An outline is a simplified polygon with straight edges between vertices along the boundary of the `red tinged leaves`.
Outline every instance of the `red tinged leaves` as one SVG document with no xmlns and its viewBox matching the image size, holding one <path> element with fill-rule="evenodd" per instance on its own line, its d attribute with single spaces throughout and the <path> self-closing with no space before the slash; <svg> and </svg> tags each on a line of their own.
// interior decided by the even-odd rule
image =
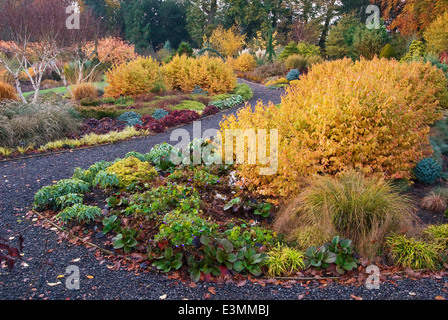
<svg viewBox="0 0 448 320">
<path fill-rule="evenodd" d="M 9 245 L 7 240 L 3 239 L 0 238 L 0 263 L 4 260 L 9 271 L 12 271 L 15 265 L 16 259 L 22 259 L 20 255 L 20 251 L 22 251 L 23 247 L 23 238 L 20 234 L 19 237 L 19 248 L 12 247 Z"/>
</svg>

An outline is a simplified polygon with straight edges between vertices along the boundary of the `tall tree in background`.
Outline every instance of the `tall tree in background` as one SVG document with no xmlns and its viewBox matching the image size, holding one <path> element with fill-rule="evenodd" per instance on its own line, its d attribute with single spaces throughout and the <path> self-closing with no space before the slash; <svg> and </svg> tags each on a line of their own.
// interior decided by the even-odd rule
<svg viewBox="0 0 448 320">
<path fill-rule="evenodd" d="M 144 0 L 124 0 L 121 6 L 124 23 L 125 34 L 125 38 L 136 46 L 137 51 L 144 51 L 149 49 L 150 45 L 150 31 L 151 33 L 150 16 L 144 11 Z"/>
<path fill-rule="evenodd" d="M 318 45 L 322 48 L 326 47 L 325 46 L 325 42 L 329 32 L 330 26 L 333 20 L 337 15 L 340 7 L 337 0 L 321 0 L 323 1 L 319 1 L 320 8 L 322 13 L 323 21 L 322 26 L 322 30 Z"/>
<path fill-rule="evenodd" d="M 339 9 L 339 14 L 343 15 L 345 14 L 349 14 L 353 13 L 354 14 L 362 21 L 366 21 L 368 15 L 366 13 L 366 8 L 371 4 L 371 0 L 340 0 L 342 4 L 342 5 Z"/>
</svg>

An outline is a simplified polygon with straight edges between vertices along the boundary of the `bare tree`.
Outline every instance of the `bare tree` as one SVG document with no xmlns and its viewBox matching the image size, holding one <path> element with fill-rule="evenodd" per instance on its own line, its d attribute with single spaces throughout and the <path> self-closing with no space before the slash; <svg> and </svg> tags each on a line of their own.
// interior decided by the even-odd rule
<svg viewBox="0 0 448 320">
<path fill-rule="evenodd" d="M 32 101 L 33 103 L 37 101 L 42 79 L 44 73 L 51 65 L 59 51 L 58 45 L 62 36 L 65 32 L 65 6 L 69 5 L 69 1 L 61 0 L 4 0 L 0 12 L 0 21 L 2 21 L 2 29 L 6 38 L 1 48 L 3 54 L 0 58 L 0 61 L 12 75 L 13 75 L 18 93 L 23 102 L 27 102 L 23 95 L 20 80 L 20 73 L 25 72 L 35 92 Z"/>
</svg>

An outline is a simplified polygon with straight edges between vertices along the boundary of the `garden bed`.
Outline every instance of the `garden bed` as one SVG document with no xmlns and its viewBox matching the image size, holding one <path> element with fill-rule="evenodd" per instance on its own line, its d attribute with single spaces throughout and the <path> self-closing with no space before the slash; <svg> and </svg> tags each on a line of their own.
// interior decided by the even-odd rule
<svg viewBox="0 0 448 320">
<path fill-rule="evenodd" d="M 414 278 L 430 276 L 431 270 L 413 270 L 385 261 L 369 261 L 354 254 L 353 267 L 341 272 L 334 263 L 318 268 L 303 263 L 307 253 L 296 249 L 296 243 L 286 240 L 285 236 L 274 231 L 273 223 L 279 207 L 273 204 L 271 200 L 247 189 L 241 182 L 233 166 L 216 165 L 208 166 L 175 165 L 168 160 L 172 147 L 166 144 L 155 146 L 149 154 L 130 153 L 114 162 L 100 162 L 86 170 L 76 169 L 72 180 L 63 180 L 52 186 L 41 189 L 35 196 L 35 210 L 29 212 L 29 218 L 39 216 L 38 224 L 52 228 L 57 227 L 61 238 L 72 239 L 74 243 L 97 247 L 106 257 L 130 270 L 162 272 L 185 282 L 202 280 L 217 281 L 239 280 L 247 276 L 263 283 L 263 278 L 276 278 L 286 281 L 312 278 L 339 279 L 343 283 L 355 283 L 365 281 L 366 267 L 373 263 L 380 267 L 382 273 L 392 276 L 404 273 L 411 274 Z M 443 180 L 429 187 L 418 183 L 411 186 L 405 193 L 412 196 L 417 204 L 430 190 L 447 185 Z M 443 213 L 436 214 L 419 206 L 418 217 L 425 225 L 446 222 Z M 194 154 L 195 147 L 207 145 L 205 141 L 196 141 L 189 145 L 190 157 Z M 296 265 L 281 261 L 281 257 L 295 257 Z M 273 262 L 272 257 L 280 258 L 278 266 Z"/>
<path fill-rule="evenodd" d="M 232 93 L 209 96 L 198 87 L 192 94 L 186 94 L 179 91 L 171 91 L 158 94 L 146 94 L 135 97 L 105 98 L 94 99 L 90 98 L 85 98 L 73 106 L 58 102 L 59 108 L 68 114 L 63 120 L 69 119 L 73 124 L 71 129 L 62 135 L 66 137 L 53 140 L 49 136 L 46 143 L 35 143 L 33 139 L 33 127 L 28 130 L 26 140 L 20 142 L 21 145 L 15 148 L 6 146 L 0 146 L 0 160 L 36 155 L 44 153 L 117 142 L 140 136 L 164 132 L 165 130 L 190 123 L 201 118 L 216 114 L 222 111 L 239 105 L 253 97 L 253 93 L 249 86 L 240 83 Z M 6 115 L 18 124 L 23 114 L 19 113 Z M 37 106 L 36 112 L 41 112 L 39 108 L 45 108 L 49 103 L 43 103 L 42 107 Z M 55 129 L 59 137 L 63 131 Z M 44 122 L 49 120 L 42 117 Z M 58 120 L 51 122 L 58 124 Z M 75 129 L 77 121 L 79 127 Z M 73 117 L 74 113 L 80 114 Z"/>
</svg>

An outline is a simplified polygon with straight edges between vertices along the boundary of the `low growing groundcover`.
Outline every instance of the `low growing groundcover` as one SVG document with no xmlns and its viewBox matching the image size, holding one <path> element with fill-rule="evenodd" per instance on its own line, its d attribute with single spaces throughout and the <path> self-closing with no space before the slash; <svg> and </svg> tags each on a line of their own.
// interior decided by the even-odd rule
<svg viewBox="0 0 448 320">
<path fill-rule="evenodd" d="M 155 146 L 147 155 L 134 152 L 112 162 L 99 162 L 86 169 L 77 168 L 71 178 L 59 181 L 38 191 L 35 196 L 34 209 L 28 213 L 31 217 L 39 216 L 37 224 L 59 229 L 61 238 L 96 248 L 98 257 L 107 258 L 119 266 L 125 266 L 130 270 L 141 272 L 158 271 L 185 282 L 210 281 L 240 281 L 246 277 L 264 286 L 268 278 L 288 276 L 298 279 L 305 277 L 339 277 L 342 283 L 365 283 L 366 269 L 372 262 L 381 267 L 382 272 L 398 274 L 415 265 L 414 277 L 427 276 L 429 271 L 440 270 L 444 262 L 440 258 L 446 248 L 446 243 L 439 242 L 447 233 L 446 225 L 428 227 L 425 232 L 438 241 L 427 241 L 391 235 L 387 241 L 388 249 L 384 250 L 383 261 L 372 261 L 360 256 L 351 240 L 338 235 L 305 248 L 276 230 L 274 217 L 280 208 L 275 202 L 252 191 L 242 184 L 234 165 L 176 165 L 170 161 L 170 154 L 180 152 L 167 143 Z M 194 141 L 187 147 L 188 153 L 177 153 L 184 160 L 190 158 L 195 150 L 206 147 L 210 141 Z M 424 263 L 429 256 L 432 264 Z"/>
</svg>

